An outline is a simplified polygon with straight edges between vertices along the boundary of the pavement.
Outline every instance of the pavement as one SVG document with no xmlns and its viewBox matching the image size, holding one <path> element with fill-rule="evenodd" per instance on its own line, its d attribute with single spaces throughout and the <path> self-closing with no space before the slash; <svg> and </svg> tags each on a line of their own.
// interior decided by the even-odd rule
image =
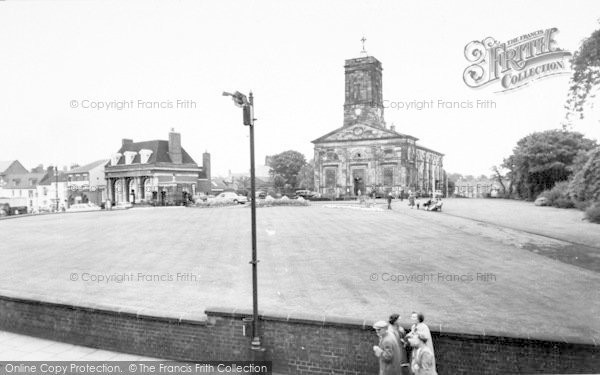
<svg viewBox="0 0 600 375">
<path fill-rule="evenodd" d="M 0 331 L 0 361 L 110 361 L 149 361 L 158 359 L 136 355 L 126 354 L 64 343 L 4 331 Z"/>
<path fill-rule="evenodd" d="M 63 343 L 4 331 L 0 331 L 0 361 L 80 361 L 130 361 L 134 362 L 149 361 L 169 361 L 162 359 L 121 353 Z M 201 372 L 208 375 L 213 375 L 222 374 L 223 372 L 214 371 L 216 372 Z M 272 373 L 272 375 L 284 375 L 281 373 Z M 0 368 L 0 373 L 4 373 L 1 367 Z"/>
</svg>

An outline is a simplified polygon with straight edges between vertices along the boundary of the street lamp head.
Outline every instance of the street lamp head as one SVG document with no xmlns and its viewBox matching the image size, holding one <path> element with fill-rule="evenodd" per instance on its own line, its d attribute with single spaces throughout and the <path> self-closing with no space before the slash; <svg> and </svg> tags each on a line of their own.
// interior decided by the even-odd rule
<svg viewBox="0 0 600 375">
<path fill-rule="evenodd" d="M 234 92 L 236 93 L 223 92 L 222 95 L 225 96 L 231 96 L 233 100 L 235 105 L 239 107 L 243 107 L 248 105 L 250 104 L 246 96 L 238 91 Z"/>
</svg>

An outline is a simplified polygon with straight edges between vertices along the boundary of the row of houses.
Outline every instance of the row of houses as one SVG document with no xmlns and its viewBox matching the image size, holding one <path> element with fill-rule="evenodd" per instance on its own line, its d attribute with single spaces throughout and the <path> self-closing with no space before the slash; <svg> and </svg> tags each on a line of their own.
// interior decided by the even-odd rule
<svg viewBox="0 0 600 375">
<path fill-rule="evenodd" d="M 51 166 L 41 172 L 39 167 L 30 172 L 17 160 L 0 162 L 0 202 L 9 204 L 13 207 L 25 207 L 29 210 L 51 210 L 62 207 L 67 207 L 75 203 L 101 202 L 105 188 L 103 173 L 104 165 L 107 160 L 99 160 L 84 166 L 75 168 L 58 170 Z"/>
<path fill-rule="evenodd" d="M 243 191 L 248 175 L 231 173 L 226 177 L 211 177 L 211 156 L 206 150 L 202 155 L 202 165 L 198 164 L 182 146 L 180 134 L 171 129 L 167 140 L 155 140 L 135 142 L 131 139 L 123 139 L 118 150 L 106 159 L 96 160 L 85 165 L 59 169 L 55 167 L 44 168 L 40 166 L 29 171 L 17 160 L 0 162 L 0 203 L 9 203 L 11 207 L 26 207 L 28 211 L 51 211 L 69 207 L 74 204 L 91 202 L 100 205 L 107 201 L 117 204 L 121 202 L 128 202 L 133 204 L 148 203 L 163 205 L 169 205 L 200 193 L 215 194 L 225 191 Z M 269 185 L 268 171 L 258 180 L 261 186 Z M 263 166 L 259 166 L 258 170 L 268 170 Z"/>
<path fill-rule="evenodd" d="M 74 204 L 91 202 L 100 205 L 108 200 L 115 204 L 122 202 L 138 203 L 153 201 L 160 204 L 167 204 L 183 196 L 196 194 L 201 191 L 208 194 L 212 192 L 210 180 L 210 155 L 207 151 L 203 155 L 202 165 L 198 165 L 181 145 L 181 135 L 172 130 L 168 140 L 159 140 L 136 142 L 130 139 L 124 139 L 118 151 L 106 159 L 97 160 L 82 166 L 59 169 L 55 167 L 27 169 L 17 160 L 0 162 L 0 203 L 8 203 L 12 207 L 26 207 L 30 211 L 54 210 L 69 207 Z"/>
</svg>

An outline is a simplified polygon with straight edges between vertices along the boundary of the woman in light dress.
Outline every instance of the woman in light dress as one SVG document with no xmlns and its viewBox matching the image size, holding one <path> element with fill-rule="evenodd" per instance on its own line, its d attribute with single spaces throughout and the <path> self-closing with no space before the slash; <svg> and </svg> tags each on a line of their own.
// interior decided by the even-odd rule
<svg viewBox="0 0 600 375">
<path fill-rule="evenodd" d="M 411 363 L 411 369 L 414 375 L 437 375 L 434 356 L 426 343 L 432 340 L 428 340 L 422 333 L 412 333 L 409 337 L 409 342 L 413 348 Z"/>
<path fill-rule="evenodd" d="M 411 329 L 410 335 L 415 336 L 420 336 L 425 339 L 424 343 L 431 353 L 433 360 L 433 369 L 435 372 L 435 355 L 431 333 L 429 328 L 424 322 L 424 314 L 422 313 L 413 312 L 411 315 L 411 319 L 413 322 Z"/>
</svg>

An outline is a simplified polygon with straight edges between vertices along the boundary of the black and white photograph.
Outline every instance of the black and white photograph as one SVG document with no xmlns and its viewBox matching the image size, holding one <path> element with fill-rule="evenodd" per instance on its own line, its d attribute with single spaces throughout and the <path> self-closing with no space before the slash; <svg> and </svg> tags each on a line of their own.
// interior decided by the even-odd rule
<svg viewBox="0 0 600 375">
<path fill-rule="evenodd" d="M 600 3 L 595 0 L 474 1 L 258 0 L 0 0 L 0 374 L 240 374 L 311 375 L 600 374 Z"/>
</svg>

